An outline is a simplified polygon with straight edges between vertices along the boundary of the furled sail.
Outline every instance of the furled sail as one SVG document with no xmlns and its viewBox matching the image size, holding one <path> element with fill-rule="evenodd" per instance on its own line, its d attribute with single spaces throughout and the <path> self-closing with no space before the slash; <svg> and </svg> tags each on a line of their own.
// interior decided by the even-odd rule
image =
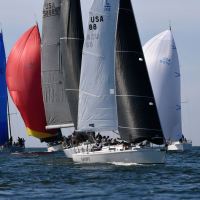
<svg viewBox="0 0 200 200">
<path fill-rule="evenodd" d="M 163 134 L 161 128 L 157 111 L 151 86 L 140 41 L 134 16 L 132 6 L 130 0 L 121 0 L 120 4 L 117 31 L 116 64 L 116 79 L 117 97 L 118 119 L 119 127 L 118 129 L 121 136 L 124 140 L 131 142 L 138 142 L 146 140 L 159 144 L 163 143 Z"/>
<path fill-rule="evenodd" d="M 80 4 L 80 0 L 61 0 L 61 36 L 60 40 L 61 58 L 61 66 L 64 73 L 64 86 L 67 97 L 69 104 L 72 118 L 75 128 L 77 128 L 78 103 L 78 95 L 80 74 L 82 54 L 83 43 L 84 39 L 82 21 L 81 9 Z"/>
<path fill-rule="evenodd" d="M 115 62 L 114 58 L 116 27 L 119 2 L 118 0 L 94 0 L 93 4 L 90 11 L 88 28 L 86 38 L 84 43 L 83 52 L 81 74 L 80 81 L 79 96 L 78 119 L 78 130 L 85 131 L 106 131 L 117 130 L 117 113 L 116 108 L 115 75 Z"/>
<path fill-rule="evenodd" d="M 26 126 L 28 134 L 38 138 L 44 138 L 53 137 L 54 135 L 53 133 L 49 133 L 45 130 L 46 120 L 45 116 L 43 100 L 42 96 L 41 79 L 41 53 L 40 46 L 41 44 L 39 31 L 37 25 L 32 27 L 22 35 L 20 39 L 16 43 L 12 49 L 8 58 L 7 65 L 6 74 L 6 78 L 9 91 L 12 98 L 14 102 L 21 114 Z"/>
<path fill-rule="evenodd" d="M 0 33 L 0 145 L 4 145 L 7 141 L 8 143 L 8 130 L 7 113 L 7 99 L 8 101 L 7 91 L 6 80 L 5 76 L 6 68 L 6 58 L 4 44 L 3 39 L 3 35 L 1 31 Z"/>
<path fill-rule="evenodd" d="M 42 85 L 43 95 L 47 125 L 48 129 L 54 128 L 58 128 L 72 126 L 71 114 L 69 108 L 68 101 L 64 91 L 64 84 L 63 71 L 61 63 L 60 45 L 61 29 L 61 19 L 60 15 L 61 7 L 61 0 L 45 0 L 44 4 L 43 15 L 43 23 L 42 46 Z"/>
<path fill-rule="evenodd" d="M 179 140 L 182 136 L 181 113 L 181 106 L 180 83 L 180 73 L 178 57 L 177 51 L 173 36 L 171 30 L 167 30 L 154 37 L 150 40 L 144 45 L 144 53 L 152 86 L 160 119 L 164 135 L 166 140 L 175 141 Z"/>
</svg>

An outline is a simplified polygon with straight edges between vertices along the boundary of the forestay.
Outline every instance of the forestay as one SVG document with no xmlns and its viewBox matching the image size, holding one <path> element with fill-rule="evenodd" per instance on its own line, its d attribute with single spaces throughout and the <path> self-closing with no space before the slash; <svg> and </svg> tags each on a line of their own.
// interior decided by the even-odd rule
<svg viewBox="0 0 200 200">
<path fill-rule="evenodd" d="M 157 107 L 161 122 L 162 127 L 166 140 L 175 141 L 179 140 L 182 136 L 181 114 L 181 110 L 180 81 L 180 73 L 178 57 L 177 51 L 173 36 L 170 30 L 167 30 L 154 37 L 150 40 L 144 45 L 144 53 L 147 64 L 149 74 L 152 85 Z"/>
<path fill-rule="evenodd" d="M 117 130 L 117 119 L 115 89 L 115 62 L 114 57 L 116 27 L 118 11 L 119 1 L 117 0 L 94 0 L 93 4 L 90 11 L 88 28 L 86 38 L 84 44 L 82 62 L 81 74 L 80 83 L 78 115 L 78 130 L 85 131 L 106 131 Z"/>
</svg>

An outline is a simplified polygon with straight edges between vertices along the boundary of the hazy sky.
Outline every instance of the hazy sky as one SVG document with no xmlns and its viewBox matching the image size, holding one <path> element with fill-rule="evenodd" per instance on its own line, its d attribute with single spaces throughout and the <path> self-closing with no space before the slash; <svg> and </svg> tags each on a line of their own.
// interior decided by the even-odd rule
<svg viewBox="0 0 200 200">
<path fill-rule="evenodd" d="M 193 145 L 200 145 L 199 122 L 200 124 L 200 86 L 199 88 L 200 80 L 200 49 L 199 51 L 200 43 L 200 1 L 198 0 L 132 0 L 133 6 L 142 44 L 143 44 L 155 35 L 165 30 L 169 27 L 169 23 L 171 20 L 172 29 L 179 55 L 180 65 L 181 63 L 182 85 L 181 83 L 182 91 L 182 101 L 187 103 L 182 104 L 182 111 L 183 131 L 184 135 L 193 140 Z M 16 40 L 30 27 L 34 24 L 37 19 L 41 31 L 42 19 L 42 12 L 43 0 L 0 0 L 0 22 L 4 35 L 4 39 L 7 56 Z M 13 134 L 15 137 L 19 135 L 25 137 L 27 146 L 42 146 L 38 139 L 26 136 L 24 125 L 19 113 L 11 115 Z M 93 0 L 82 0 L 83 18 L 84 27 L 87 24 L 88 10 Z M 11 105 L 11 113 L 16 113 L 17 111 L 15 107 Z"/>
</svg>

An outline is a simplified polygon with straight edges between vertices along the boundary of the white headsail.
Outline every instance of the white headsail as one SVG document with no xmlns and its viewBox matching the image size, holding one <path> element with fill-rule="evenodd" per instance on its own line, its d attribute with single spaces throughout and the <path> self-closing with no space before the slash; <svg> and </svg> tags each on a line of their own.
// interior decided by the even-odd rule
<svg viewBox="0 0 200 200">
<path fill-rule="evenodd" d="M 119 0 L 94 0 L 93 4 L 90 11 L 89 17 L 89 21 L 86 38 L 84 43 L 83 52 L 79 93 L 78 120 L 78 130 L 83 131 L 104 131 L 117 130 L 117 117 L 116 102 L 115 79 L 115 55 L 114 57 L 116 28 L 119 4 Z"/>
<path fill-rule="evenodd" d="M 165 140 L 175 141 L 179 140 L 182 136 L 181 113 L 181 107 L 180 84 L 180 73 L 178 57 L 177 51 L 173 36 L 170 30 L 166 30 L 153 38 L 146 43 L 143 48 L 146 61 L 151 82 L 157 106 L 162 128 L 165 136 Z"/>
</svg>

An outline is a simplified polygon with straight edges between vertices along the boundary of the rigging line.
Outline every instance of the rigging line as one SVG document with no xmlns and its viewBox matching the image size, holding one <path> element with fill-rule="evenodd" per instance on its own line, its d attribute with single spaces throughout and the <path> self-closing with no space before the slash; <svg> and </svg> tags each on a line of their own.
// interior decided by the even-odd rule
<svg viewBox="0 0 200 200">
<path fill-rule="evenodd" d="M 68 37 L 63 37 L 59 39 L 62 40 L 84 40 L 82 38 L 78 38 Z"/>
<path fill-rule="evenodd" d="M 65 89 L 65 91 L 79 91 L 79 89 Z"/>
<path fill-rule="evenodd" d="M 142 128 L 138 128 L 126 127 L 118 126 L 119 128 L 126 129 L 140 130 L 149 130 L 159 132 L 161 132 L 161 129 L 156 129 Z"/>
<path fill-rule="evenodd" d="M 143 96 L 137 95 L 117 95 L 115 96 L 120 96 L 124 97 L 122 96 L 126 97 L 130 97 L 143 98 L 149 98 L 154 99 L 154 97 Z"/>
<path fill-rule="evenodd" d="M 93 94 L 82 90 L 79 90 L 80 94 L 82 92 L 83 93 L 90 96 L 97 97 L 97 98 L 110 96 L 112 94 L 98 96 L 98 95 Z"/>
</svg>

